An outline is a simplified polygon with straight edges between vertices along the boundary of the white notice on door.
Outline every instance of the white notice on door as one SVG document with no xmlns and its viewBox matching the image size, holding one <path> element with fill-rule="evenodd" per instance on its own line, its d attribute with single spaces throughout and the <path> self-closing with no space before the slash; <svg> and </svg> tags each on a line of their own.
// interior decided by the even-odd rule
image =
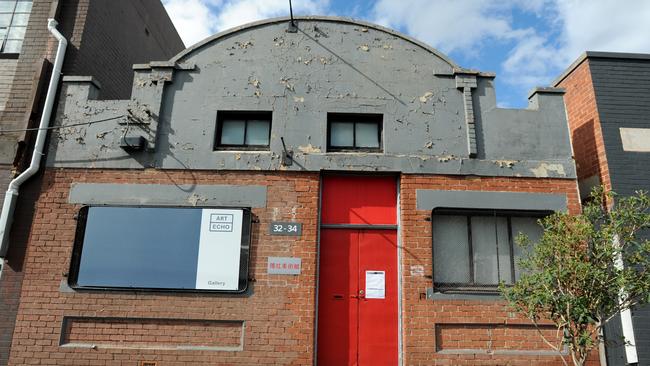
<svg viewBox="0 0 650 366">
<path fill-rule="evenodd" d="M 365 299 L 385 299 L 385 271 L 366 271 L 366 284 Z"/>
</svg>

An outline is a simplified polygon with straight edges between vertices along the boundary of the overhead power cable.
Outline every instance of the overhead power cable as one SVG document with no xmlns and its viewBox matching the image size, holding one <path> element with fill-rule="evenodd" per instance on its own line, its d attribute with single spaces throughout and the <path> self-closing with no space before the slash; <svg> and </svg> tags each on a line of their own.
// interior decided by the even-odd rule
<svg viewBox="0 0 650 366">
<path fill-rule="evenodd" d="M 92 121 L 65 125 L 57 126 L 51 126 L 43 128 L 37 128 L 39 127 L 34 128 L 18 129 L 8 129 L 8 130 L 0 128 L 0 134 L 14 132 L 23 132 L 43 130 L 51 130 L 65 128 L 78 126 L 89 125 L 97 123 L 104 122 L 121 118 L 126 117 L 126 115 L 122 115 L 113 117 Z"/>
</svg>

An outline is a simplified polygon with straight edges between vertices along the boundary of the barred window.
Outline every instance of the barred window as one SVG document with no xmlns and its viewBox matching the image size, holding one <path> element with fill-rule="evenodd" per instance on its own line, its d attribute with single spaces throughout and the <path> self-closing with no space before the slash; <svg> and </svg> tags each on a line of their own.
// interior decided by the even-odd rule
<svg viewBox="0 0 650 366">
<path fill-rule="evenodd" d="M 525 255 L 522 248 L 515 243 L 515 239 L 520 232 L 526 234 L 534 243 L 541 236 L 542 228 L 536 221 L 547 213 L 531 212 L 510 212 L 489 210 L 483 211 L 442 211 L 436 210 L 433 214 L 433 231 L 434 287 L 440 291 L 450 290 L 473 291 L 496 291 L 499 283 L 513 284 L 521 275 L 518 260 Z"/>
<path fill-rule="evenodd" d="M 32 0 L 0 0 L 0 54 L 19 54 L 21 50 L 26 31 L 28 21 L 32 6 Z"/>
</svg>

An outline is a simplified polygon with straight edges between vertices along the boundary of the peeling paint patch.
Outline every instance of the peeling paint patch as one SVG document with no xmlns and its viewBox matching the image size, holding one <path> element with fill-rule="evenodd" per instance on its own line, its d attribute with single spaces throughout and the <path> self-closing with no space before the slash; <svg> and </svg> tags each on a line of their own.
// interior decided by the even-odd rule
<svg viewBox="0 0 650 366">
<path fill-rule="evenodd" d="M 293 97 L 294 102 L 299 103 L 304 103 L 304 97 L 293 96 L 295 97 Z"/>
<path fill-rule="evenodd" d="M 513 168 L 513 166 L 519 161 L 513 160 L 496 160 L 493 162 L 501 168 Z"/>
<path fill-rule="evenodd" d="M 193 194 L 189 196 L 187 200 L 192 206 L 197 206 L 198 202 L 207 202 L 207 198 L 196 194 L 197 193 L 191 193 Z"/>
<path fill-rule="evenodd" d="M 367 52 L 370 50 L 369 46 L 367 44 L 363 44 L 358 47 L 358 49 L 362 51 Z"/>
<path fill-rule="evenodd" d="M 235 43 L 238 47 L 238 48 L 242 49 L 246 49 L 253 46 L 253 43 L 251 41 L 248 41 L 244 42 L 235 42 Z"/>
<path fill-rule="evenodd" d="M 285 86 L 285 88 L 293 92 L 295 89 L 293 84 L 288 81 L 291 79 L 286 78 L 282 78 L 280 81 L 281 84 Z"/>
<path fill-rule="evenodd" d="M 542 163 L 537 168 L 533 168 L 529 170 L 538 178 L 545 177 L 549 177 L 550 173 L 554 172 L 561 177 L 566 175 L 564 168 L 564 166 L 560 164 L 556 164 Z"/>
<path fill-rule="evenodd" d="M 430 92 L 427 92 L 423 95 L 419 97 L 420 102 L 425 103 L 434 95 L 433 92 L 429 91 Z"/>
<path fill-rule="evenodd" d="M 96 135 L 97 140 L 98 139 L 104 139 L 106 135 L 112 132 L 113 131 L 106 131 L 98 133 Z"/>
<path fill-rule="evenodd" d="M 195 148 L 194 145 L 192 143 L 185 143 L 181 145 L 181 149 L 187 151 L 195 150 L 193 149 Z"/>
<path fill-rule="evenodd" d="M 260 82 L 259 80 L 251 77 L 249 77 L 249 79 L 248 83 L 256 88 L 259 88 L 261 83 Z"/>
<path fill-rule="evenodd" d="M 307 144 L 309 145 L 299 146 L 298 145 L 298 150 L 305 154 L 310 153 L 321 153 L 321 149 L 313 146 L 312 144 Z"/>
<path fill-rule="evenodd" d="M 447 162 L 456 158 L 452 155 L 444 155 L 446 156 L 442 156 L 438 157 L 438 161 L 441 162 Z"/>
</svg>

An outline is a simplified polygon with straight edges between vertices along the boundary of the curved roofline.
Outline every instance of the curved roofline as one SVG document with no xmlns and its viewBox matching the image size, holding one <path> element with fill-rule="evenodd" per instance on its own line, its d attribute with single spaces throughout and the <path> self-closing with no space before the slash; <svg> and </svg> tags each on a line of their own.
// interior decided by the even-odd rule
<svg viewBox="0 0 650 366">
<path fill-rule="evenodd" d="M 293 20 L 313 20 L 329 22 L 351 24 L 373 29 L 390 34 L 420 47 L 440 58 L 449 64 L 453 69 L 460 69 L 459 66 L 445 55 L 432 47 L 416 39 L 402 33 L 376 24 L 345 17 L 329 16 L 296 16 Z M 185 49 L 171 59 L 170 62 L 179 62 L 192 53 L 221 38 L 237 33 L 244 30 L 255 28 L 271 24 L 281 23 L 290 21 L 290 17 L 280 17 L 257 21 L 245 24 L 220 32 L 205 39 Z"/>
</svg>

